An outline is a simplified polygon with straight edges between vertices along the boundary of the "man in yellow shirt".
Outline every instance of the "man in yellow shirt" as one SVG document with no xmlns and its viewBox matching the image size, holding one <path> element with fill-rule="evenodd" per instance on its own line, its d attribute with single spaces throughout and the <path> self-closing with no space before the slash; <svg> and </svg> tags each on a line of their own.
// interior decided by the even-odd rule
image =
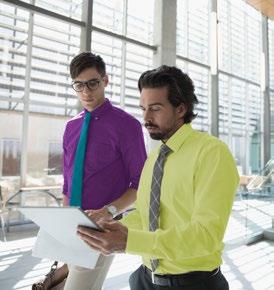
<svg viewBox="0 0 274 290">
<path fill-rule="evenodd" d="M 216 138 L 192 129 L 190 123 L 195 118 L 194 107 L 198 102 L 194 92 L 194 87 L 190 78 L 176 67 L 163 66 L 143 73 L 140 78 L 138 84 L 141 95 L 140 104 L 143 114 L 145 125 L 152 139 L 161 140 L 163 144 L 150 154 L 143 169 L 137 195 L 136 210 L 125 217 L 122 222 L 100 223 L 106 231 L 98 232 L 81 227 L 78 228 L 78 235 L 94 249 L 101 251 L 105 255 L 116 252 L 123 252 L 143 256 L 143 265 L 130 276 L 130 286 L 132 290 L 182 289 L 187 290 L 225 290 L 229 289 L 228 283 L 220 271 L 220 266 L 222 262 L 221 256 L 224 245 L 222 241 L 231 211 L 235 193 L 239 180 L 234 160 L 226 145 Z"/>
</svg>

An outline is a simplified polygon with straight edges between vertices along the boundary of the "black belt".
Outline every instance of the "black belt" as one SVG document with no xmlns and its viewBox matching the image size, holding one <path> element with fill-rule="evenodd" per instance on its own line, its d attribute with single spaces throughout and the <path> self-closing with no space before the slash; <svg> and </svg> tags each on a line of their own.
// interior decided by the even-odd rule
<svg viewBox="0 0 274 290">
<path fill-rule="evenodd" d="M 221 269 L 217 268 L 212 271 L 195 271 L 182 274 L 167 274 L 163 275 L 155 274 L 148 268 L 146 266 L 142 266 L 145 272 L 147 276 L 148 275 L 152 283 L 159 286 L 179 286 L 190 285 L 206 279 L 213 276 L 217 274 L 220 270 Z"/>
</svg>

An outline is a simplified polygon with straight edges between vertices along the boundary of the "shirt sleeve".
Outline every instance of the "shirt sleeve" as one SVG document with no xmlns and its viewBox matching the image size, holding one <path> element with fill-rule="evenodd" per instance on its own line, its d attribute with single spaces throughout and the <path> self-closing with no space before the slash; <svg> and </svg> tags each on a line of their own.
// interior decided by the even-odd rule
<svg viewBox="0 0 274 290">
<path fill-rule="evenodd" d="M 238 185 L 239 179 L 234 160 L 226 146 L 221 143 L 205 151 L 198 161 L 194 175 L 194 209 L 189 223 L 183 225 L 177 224 L 175 220 L 173 226 L 165 230 L 159 229 L 154 232 L 147 231 L 137 228 L 129 228 L 126 252 L 128 253 L 140 255 L 150 258 L 166 259 L 174 261 L 205 256 L 215 253 L 223 250 L 223 245 L 222 241 L 232 207 L 236 189 Z"/>
<path fill-rule="evenodd" d="M 136 209 L 135 209 L 125 216 L 123 218 L 121 221 L 122 224 L 128 228 L 132 229 L 136 229 L 140 230 L 142 227 L 142 225 L 139 211 Z"/>
<path fill-rule="evenodd" d="M 66 129 L 63 136 L 63 194 L 66 195 L 68 194 L 68 186 L 67 173 L 68 169 L 67 164 L 67 157 L 68 159 L 67 155 L 65 139 L 66 135 Z"/>
<path fill-rule="evenodd" d="M 141 124 L 135 119 L 134 122 L 130 122 L 127 129 L 121 140 L 120 144 L 121 152 L 124 164 L 129 175 L 130 181 L 129 188 L 137 189 L 139 183 L 141 172 L 143 168 L 145 161 L 147 157 L 146 153 L 142 128 Z"/>
</svg>

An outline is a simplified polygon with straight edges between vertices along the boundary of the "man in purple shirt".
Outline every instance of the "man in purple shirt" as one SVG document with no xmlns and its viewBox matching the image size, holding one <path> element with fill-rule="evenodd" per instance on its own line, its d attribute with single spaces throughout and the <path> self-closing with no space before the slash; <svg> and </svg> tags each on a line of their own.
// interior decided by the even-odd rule
<svg viewBox="0 0 274 290">
<path fill-rule="evenodd" d="M 75 56 L 70 65 L 70 73 L 73 81 L 72 86 L 76 93 L 79 100 L 85 109 L 69 121 L 66 126 L 63 139 L 64 159 L 64 185 L 63 190 L 65 206 L 70 204 L 73 170 L 76 150 L 84 118 L 87 112 L 91 112 L 91 118 L 88 129 L 85 158 L 83 170 L 82 193 L 82 208 L 87 211 L 95 220 L 110 220 L 127 209 L 136 200 L 136 190 L 138 186 L 140 175 L 146 158 L 146 154 L 141 124 L 132 116 L 120 109 L 113 106 L 105 96 L 105 89 L 108 84 L 108 78 L 106 74 L 105 63 L 101 57 L 90 52 L 85 52 Z M 101 255 L 94 270 L 71 266 L 64 290 L 80 289 L 85 290 L 100 290 L 114 256 L 105 256 Z"/>
</svg>

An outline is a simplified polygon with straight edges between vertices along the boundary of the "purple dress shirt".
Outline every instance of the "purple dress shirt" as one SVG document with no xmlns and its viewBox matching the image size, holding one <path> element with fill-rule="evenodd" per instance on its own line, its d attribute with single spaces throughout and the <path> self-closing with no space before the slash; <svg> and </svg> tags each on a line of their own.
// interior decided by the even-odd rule
<svg viewBox="0 0 274 290">
<path fill-rule="evenodd" d="M 102 105 L 91 112 L 91 119 L 88 132 L 86 153 L 85 158 L 83 183 L 82 204 L 82 209 L 98 209 L 110 203 L 123 195 L 128 188 L 133 188 L 137 189 L 141 172 L 146 158 L 146 154 L 141 124 L 132 116 L 120 109 L 113 106 L 108 99 Z M 63 138 L 63 147 L 64 153 L 63 157 L 64 163 L 63 171 L 64 179 L 63 193 L 70 199 L 73 169 L 75 154 L 86 109 L 72 119 L 67 122 Z"/>
</svg>

